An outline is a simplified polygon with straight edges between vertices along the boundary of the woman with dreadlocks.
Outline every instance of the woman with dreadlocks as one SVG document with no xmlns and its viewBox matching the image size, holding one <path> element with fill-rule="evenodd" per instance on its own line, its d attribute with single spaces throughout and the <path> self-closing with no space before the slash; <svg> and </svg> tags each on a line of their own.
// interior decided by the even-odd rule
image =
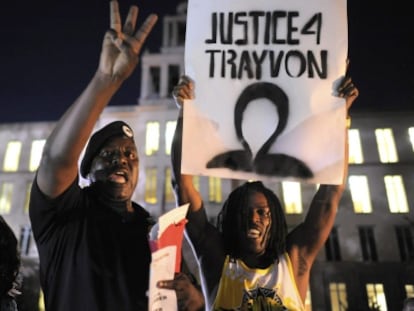
<svg viewBox="0 0 414 311">
<path fill-rule="evenodd" d="M 193 246 L 199 264 L 203 290 L 206 300 L 206 310 L 304 310 L 304 303 L 309 283 L 310 271 L 315 258 L 327 239 L 334 224 L 337 210 L 345 185 L 321 185 L 313 198 L 304 222 L 288 233 L 285 216 L 277 196 L 260 181 L 247 182 L 233 190 L 225 202 L 218 218 L 217 227 L 208 222 L 201 195 L 193 185 L 192 176 L 181 174 L 181 166 L 182 106 L 185 99 L 192 99 L 194 95 L 194 83 L 189 77 L 183 76 L 174 90 L 173 94 L 180 111 L 172 147 L 173 184 L 177 198 L 177 204 L 190 203 L 186 228 L 188 236 Z M 347 110 L 359 94 L 350 77 L 345 77 L 338 89 L 339 96 L 346 98 Z M 348 148 L 346 154 L 344 172 L 346 177 Z"/>
</svg>

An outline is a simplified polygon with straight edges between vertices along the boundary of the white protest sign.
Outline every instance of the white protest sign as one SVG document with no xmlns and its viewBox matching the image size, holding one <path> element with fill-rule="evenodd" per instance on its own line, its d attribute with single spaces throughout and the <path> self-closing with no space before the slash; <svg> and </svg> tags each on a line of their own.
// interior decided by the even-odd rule
<svg viewBox="0 0 414 311">
<path fill-rule="evenodd" d="M 166 246 L 152 253 L 152 261 L 150 267 L 149 301 L 149 311 L 174 311 L 178 310 L 177 305 L 177 297 L 174 290 L 158 288 L 156 284 L 160 280 L 170 280 L 174 279 L 174 272 L 177 247 L 175 246 Z"/>
<path fill-rule="evenodd" d="M 269 178 L 297 180 L 313 183 L 326 183 L 337 184 L 342 182 L 345 132 L 345 100 L 335 96 L 337 85 L 345 73 L 347 53 L 347 15 L 346 0 L 253 0 L 188 0 L 185 57 L 186 74 L 195 81 L 195 100 L 186 102 L 184 106 L 184 123 L 182 172 L 188 174 L 243 179 L 264 179 Z"/>
</svg>

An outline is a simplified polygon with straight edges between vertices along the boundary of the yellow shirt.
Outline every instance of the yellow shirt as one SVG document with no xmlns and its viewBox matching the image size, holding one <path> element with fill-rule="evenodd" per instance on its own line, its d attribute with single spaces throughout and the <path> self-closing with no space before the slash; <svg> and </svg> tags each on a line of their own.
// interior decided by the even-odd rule
<svg viewBox="0 0 414 311">
<path fill-rule="evenodd" d="M 301 311 L 305 310 L 294 279 L 292 267 L 290 259 L 287 252 L 280 256 L 278 265 L 275 263 L 265 269 L 252 269 L 248 267 L 240 260 L 230 260 L 229 256 L 226 257 L 214 306 L 214 311 L 231 310 L 235 310 L 248 311 L 252 310 L 280 311 L 284 310 L 293 311 Z"/>
</svg>

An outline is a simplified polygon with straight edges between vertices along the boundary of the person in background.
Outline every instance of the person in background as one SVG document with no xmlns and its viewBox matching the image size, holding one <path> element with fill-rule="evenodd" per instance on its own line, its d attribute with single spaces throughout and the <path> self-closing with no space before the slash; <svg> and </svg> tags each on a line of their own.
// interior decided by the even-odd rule
<svg viewBox="0 0 414 311">
<path fill-rule="evenodd" d="M 314 196 L 304 221 L 288 233 L 284 211 L 275 193 L 260 181 L 246 182 L 234 189 L 225 201 L 217 220 L 217 226 L 212 225 L 208 220 L 203 200 L 200 194 L 193 184 L 191 175 L 181 174 L 182 128 L 183 124 L 182 111 L 184 100 L 194 98 L 194 82 L 188 76 L 183 76 L 174 90 L 173 94 L 180 111 L 172 147 L 173 184 L 175 189 L 178 205 L 190 203 L 186 228 L 187 234 L 194 248 L 195 254 L 198 259 L 202 278 L 202 284 L 207 310 L 304 310 L 304 304 L 309 284 L 310 273 L 313 262 L 327 239 L 334 224 L 338 207 L 345 185 L 320 185 Z M 354 86 L 350 77 L 345 77 L 338 89 L 339 96 L 346 98 L 346 106 L 348 110 L 358 95 L 358 89 Z M 344 183 L 347 175 L 348 152 L 346 140 L 345 156 Z"/>
<path fill-rule="evenodd" d="M 17 305 L 15 300 L 16 296 L 20 294 L 18 287 L 17 277 L 19 273 L 20 265 L 20 257 L 18 249 L 18 242 L 12 230 L 1 215 L 0 218 L 0 311 L 18 311 Z"/>
<path fill-rule="evenodd" d="M 403 307 L 402 311 L 414 311 L 414 297 L 409 297 L 405 299 L 403 303 Z"/>
<path fill-rule="evenodd" d="M 157 20 L 156 14 L 149 15 L 139 29 L 135 30 L 139 7 L 131 6 L 124 24 L 122 25 L 117 1 L 110 1 L 110 28 L 104 35 L 98 68 L 85 89 L 58 121 L 46 142 L 39 167 L 36 173 L 31 192 L 29 214 L 40 260 L 40 280 L 43 291 L 46 311 L 143 311 L 148 309 L 149 274 L 151 255 L 149 244 L 149 232 L 154 222 L 147 211 L 131 199 L 138 182 L 139 170 L 138 152 L 131 126 L 120 120 L 107 124 L 90 136 L 98 118 L 113 96 L 136 68 L 141 48 Z M 91 183 L 85 187 L 79 187 L 79 173 Z M 178 303 L 182 304 L 182 299 L 189 299 L 183 293 L 177 292 Z M 78 160 L 85 147 L 85 152 L 79 169 Z"/>
</svg>

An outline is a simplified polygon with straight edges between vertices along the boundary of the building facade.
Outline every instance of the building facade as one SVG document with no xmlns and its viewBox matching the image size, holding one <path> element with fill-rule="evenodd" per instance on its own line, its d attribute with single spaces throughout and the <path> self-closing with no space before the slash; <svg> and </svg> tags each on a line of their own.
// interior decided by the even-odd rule
<svg viewBox="0 0 414 311">
<path fill-rule="evenodd" d="M 374 310 L 401 310 L 405 297 L 414 296 L 414 184 L 414 112 L 360 112 L 352 110 L 352 123 L 349 130 L 350 152 L 350 164 L 346 191 L 341 201 L 334 229 L 313 268 L 306 309 L 315 311 Z M 140 179 L 133 199 L 141 204 L 156 217 L 175 207 L 175 200 L 170 184 L 170 147 L 178 110 L 170 94 L 180 75 L 184 73 L 184 51 L 186 3 L 178 5 L 176 15 L 163 17 L 163 42 L 159 53 L 143 53 L 141 61 L 141 92 L 136 105 L 107 107 L 96 125 L 96 130 L 111 121 L 121 119 L 130 124 L 134 131 L 140 156 Z M 37 251 L 31 232 L 27 209 L 29 193 L 44 142 L 54 126 L 54 122 L 0 124 L 0 213 L 11 226 L 19 239 L 22 256 L 27 259 L 37 261 Z M 276 193 L 284 205 L 289 228 L 293 228 L 304 219 L 317 186 L 290 182 L 266 182 Z M 240 181 L 205 177 L 196 177 L 197 184 L 205 199 L 209 216 L 212 222 L 219 211 L 225 198 Z M 186 249 L 185 257 L 191 269 L 197 273 L 193 257 Z"/>
</svg>

